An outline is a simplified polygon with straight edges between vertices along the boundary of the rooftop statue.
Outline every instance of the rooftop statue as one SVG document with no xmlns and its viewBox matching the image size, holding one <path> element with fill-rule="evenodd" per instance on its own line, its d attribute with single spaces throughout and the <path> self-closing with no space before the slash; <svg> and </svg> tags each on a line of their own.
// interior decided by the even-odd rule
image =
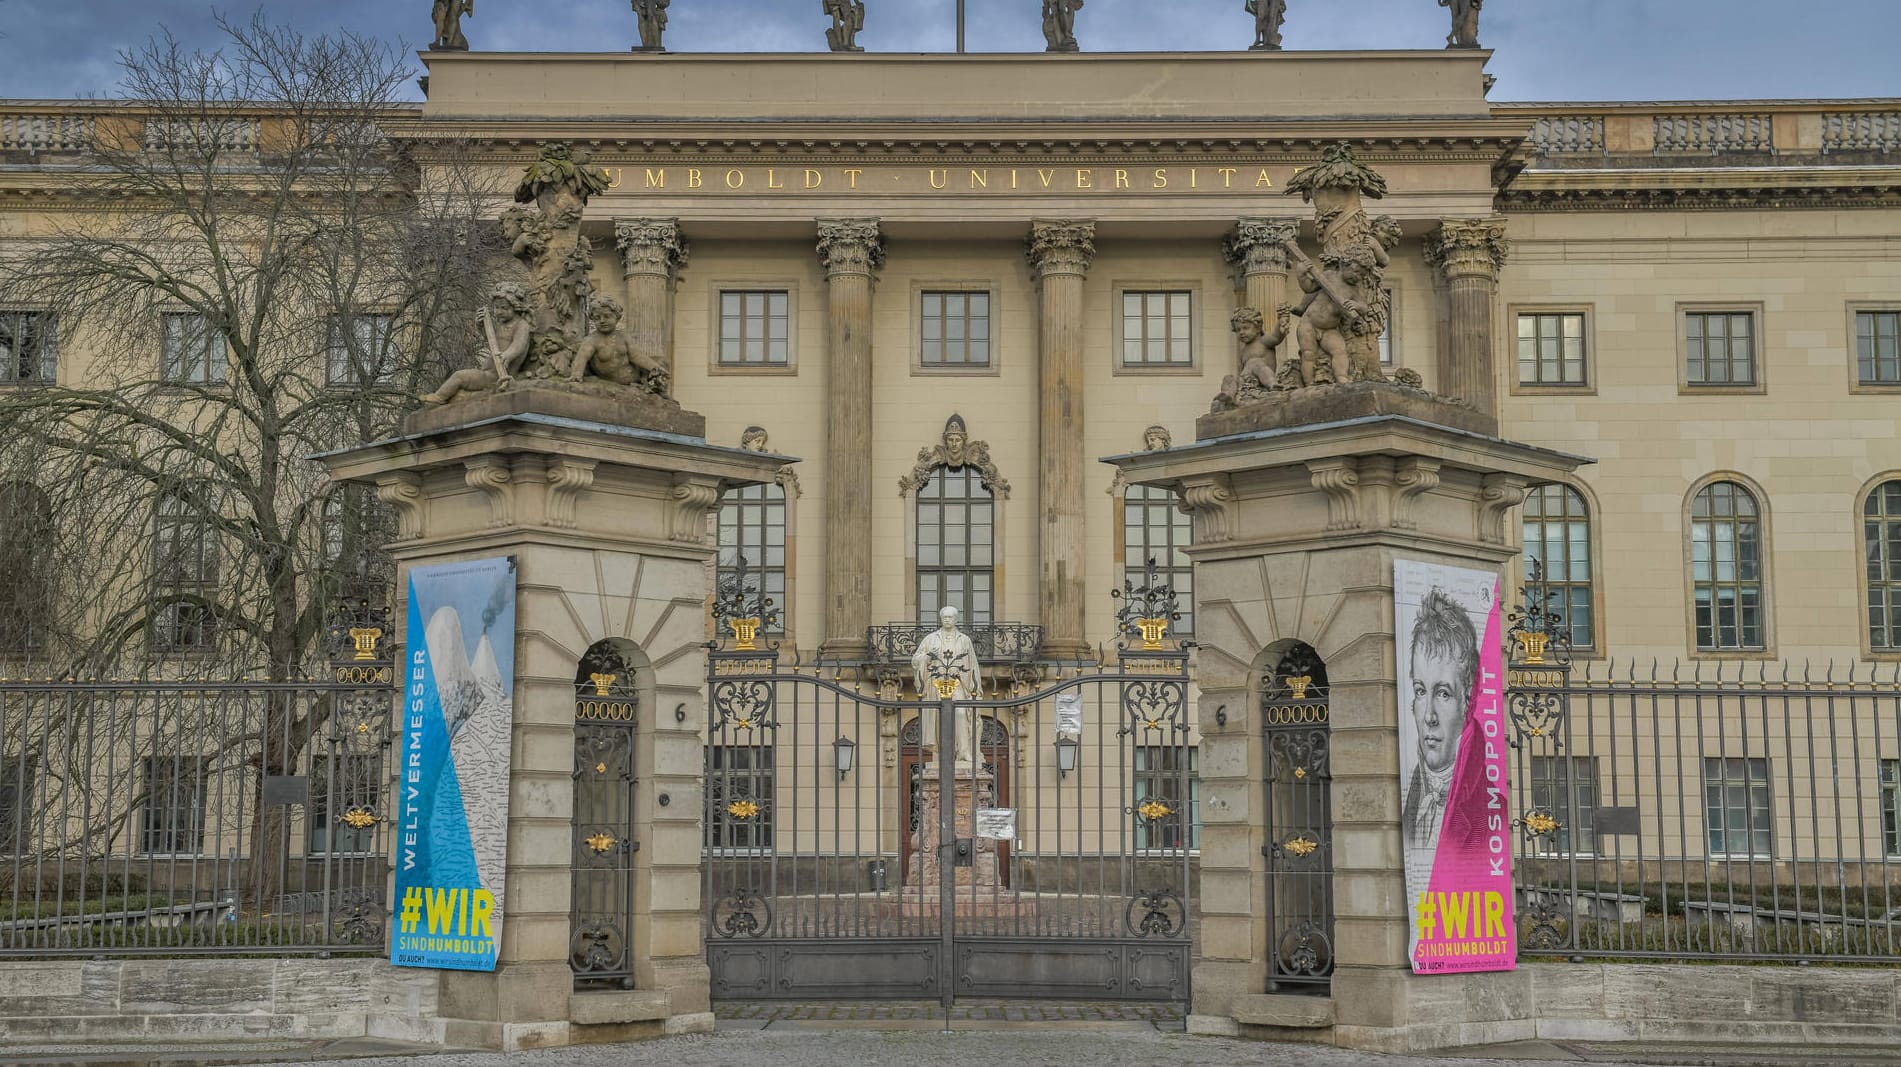
<svg viewBox="0 0 1901 1067">
<path fill-rule="evenodd" d="M 640 42 L 635 50 L 647 52 L 664 52 L 663 35 L 667 25 L 667 9 L 671 0 L 632 0 L 632 9 L 636 15 Z"/>
<path fill-rule="evenodd" d="M 1246 12 L 1255 18 L 1256 38 L 1250 50 L 1282 50 L 1282 35 L 1281 28 L 1286 15 L 1286 0 L 1246 0 Z"/>
<path fill-rule="evenodd" d="M 825 31 L 828 44 L 832 52 L 863 52 L 863 48 L 856 43 L 856 35 L 864 29 L 865 5 L 861 0 L 822 0 L 822 11 L 833 19 L 833 25 Z"/>
<path fill-rule="evenodd" d="M 1078 52 L 1079 48 L 1075 34 L 1076 13 L 1084 4 L 1084 0 L 1043 0 L 1042 9 L 1044 34 L 1048 43 L 1046 52 Z"/>
<path fill-rule="evenodd" d="M 1478 30 L 1479 16 L 1484 0 L 1438 0 L 1439 6 L 1449 8 L 1452 20 L 1452 29 L 1447 39 L 1447 48 L 1479 49 Z"/>
<path fill-rule="evenodd" d="M 623 310 L 618 300 L 594 293 L 590 276 L 594 253 L 580 226 L 588 200 L 608 189 L 609 176 L 562 143 L 547 143 L 527 167 L 514 195 L 518 205 L 504 211 L 499 220 L 513 256 L 524 266 L 525 284 L 507 283 L 497 286 L 481 318 L 488 346 L 477 367 L 455 372 L 435 391 L 421 397 L 427 403 L 446 403 L 465 393 L 506 389 L 518 381 L 533 381 L 621 399 L 633 394 L 666 397 L 671 382 L 663 352 L 640 351 L 619 329 Z"/>
<path fill-rule="evenodd" d="M 462 16 L 473 14 L 473 0 L 433 0 L 432 15 L 435 35 L 429 50 L 469 50 L 469 44 L 460 26 Z"/>
</svg>

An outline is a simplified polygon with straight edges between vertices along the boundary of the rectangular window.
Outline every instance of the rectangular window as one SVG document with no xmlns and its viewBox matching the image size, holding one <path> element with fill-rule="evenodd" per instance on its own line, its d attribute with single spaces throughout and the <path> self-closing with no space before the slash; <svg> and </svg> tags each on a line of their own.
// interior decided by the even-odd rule
<svg viewBox="0 0 1901 1067">
<path fill-rule="evenodd" d="M 1879 778 L 1879 797 L 1884 854 L 1889 857 L 1901 857 L 1901 760 L 1883 760 L 1880 765 Z"/>
<path fill-rule="evenodd" d="M 1518 372 L 1520 385 L 1545 386 L 1586 386 L 1585 319 L 1583 313 L 1526 313 L 1518 316 Z"/>
<path fill-rule="evenodd" d="M 148 757 L 143 760 L 143 779 L 145 794 L 141 820 L 141 851 L 148 854 L 196 855 L 202 852 L 203 845 L 208 765 L 202 757 L 174 755 Z"/>
<path fill-rule="evenodd" d="M 56 383 L 57 361 L 57 318 L 52 312 L 0 309 L 0 386 L 47 385 Z"/>
<path fill-rule="evenodd" d="M 706 848 L 725 849 L 770 851 L 774 844 L 774 750 L 768 746 L 717 745 L 708 747 L 706 788 L 710 806 L 706 826 Z"/>
<path fill-rule="evenodd" d="M 757 291 L 721 291 L 720 296 L 719 364 L 723 366 L 786 366 L 789 362 L 789 292 L 784 290 L 761 290 Z"/>
<path fill-rule="evenodd" d="M 332 315 L 328 319 L 327 338 L 326 383 L 335 386 L 360 386 L 372 384 L 392 384 L 399 360 L 391 344 L 394 318 L 387 314 L 360 313 L 352 316 Z"/>
<path fill-rule="evenodd" d="M 1706 797 L 1706 823 L 1709 853 L 1712 857 L 1767 858 L 1772 857 L 1773 829 L 1770 789 L 1766 758 L 1704 758 L 1703 774 Z"/>
<path fill-rule="evenodd" d="M 1393 290 L 1389 288 L 1382 291 L 1386 311 L 1379 340 L 1379 353 L 1381 367 L 1393 367 L 1393 350 L 1394 320 L 1396 316 L 1396 307 Z"/>
<path fill-rule="evenodd" d="M 1858 380 L 1861 385 L 1901 385 L 1901 311 L 1885 310 L 1881 311 L 1857 311 L 1856 316 L 1856 331 Z"/>
<path fill-rule="evenodd" d="M 1197 746 L 1159 745 L 1137 745 L 1134 750 L 1134 796 L 1137 849 L 1149 850 L 1198 850 L 1201 825 L 1198 750 Z"/>
<path fill-rule="evenodd" d="M 989 367 L 991 360 L 990 294 L 985 291 L 923 291 L 920 300 L 921 365 L 928 367 Z"/>
<path fill-rule="evenodd" d="M 917 494 L 916 572 L 920 623 L 935 627 L 938 622 L 937 614 L 943 606 L 956 606 L 968 626 L 993 622 L 995 567 L 995 506 L 993 494 L 983 483 L 979 467 L 938 468 Z"/>
<path fill-rule="evenodd" d="M 786 496 L 783 488 L 773 483 L 730 489 L 722 496 L 717 518 L 719 554 L 717 581 L 720 592 L 743 580 L 749 600 L 754 593 L 763 593 L 779 613 L 776 623 L 767 623 L 760 632 L 775 636 L 783 634 L 788 606 L 786 587 Z"/>
<path fill-rule="evenodd" d="M 162 651 L 204 651 L 214 646 L 214 615 L 208 603 L 217 590 L 219 571 L 219 545 L 206 500 L 190 494 L 168 494 L 160 498 L 155 511 L 153 547 L 153 591 L 157 604 L 152 625 L 153 648 Z"/>
<path fill-rule="evenodd" d="M 1184 290 L 1167 291 L 1125 291 L 1122 295 L 1122 362 L 1124 366 L 1188 366 L 1192 364 L 1191 292 Z"/>
<path fill-rule="evenodd" d="M 16 855 L 28 851 L 35 838 L 35 800 L 34 787 L 37 767 L 33 759 L 23 754 L 13 753 L 0 758 L 0 820 L 0 855 Z"/>
<path fill-rule="evenodd" d="M 1125 578 L 1138 587 L 1146 585 L 1148 560 L 1155 561 L 1157 578 L 1176 592 L 1182 618 L 1170 623 L 1170 637 L 1190 638 L 1194 633 L 1193 599 L 1193 568 L 1185 550 L 1193 544 L 1191 517 L 1179 507 L 1179 498 L 1174 491 L 1159 487 L 1130 485 L 1124 493 Z"/>
<path fill-rule="evenodd" d="M 1757 383 L 1756 360 L 1755 317 L 1753 312 L 1706 311 L 1685 313 L 1687 380 L 1691 386 L 1753 386 Z"/>
<path fill-rule="evenodd" d="M 374 755 L 346 754 L 334 759 L 325 755 L 313 755 L 308 783 L 307 825 L 308 831 L 308 852 L 365 854 L 377 852 L 374 825 L 353 826 L 349 818 L 353 812 L 373 814 L 379 811 L 381 761 Z"/>
<path fill-rule="evenodd" d="M 226 355 L 222 340 L 203 315 L 192 313 L 165 313 L 162 318 L 161 380 L 167 383 L 193 385 L 221 383 L 226 380 Z"/>
<path fill-rule="evenodd" d="M 1562 854 L 1595 854 L 1595 812 L 1599 802 L 1598 771 L 1596 757 L 1571 757 L 1533 756 L 1530 761 L 1532 806 L 1548 811 L 1560 824 L 1559 829 L 1548 837 L 1539 839 L 1542 850 Z"/>
</svg>

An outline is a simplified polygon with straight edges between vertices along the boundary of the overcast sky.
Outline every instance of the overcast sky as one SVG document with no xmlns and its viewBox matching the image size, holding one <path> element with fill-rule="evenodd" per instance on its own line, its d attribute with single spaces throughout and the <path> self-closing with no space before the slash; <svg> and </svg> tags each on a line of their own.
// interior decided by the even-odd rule
<svg viewBox="0 0 1901 1067">
<path fill-rule="evenodd" d="M 1480 40 L 1496 52 L 1489 69 L 1499 77 L 1496 100 L 1636 100 L 1901 96 L 1894 42 L 1901 39 L 1901 0 L 1490 0 L 1484 11 Z M 118 52 L 164 26 L 189 43 L 217 46 L 211 5 L 200 0 L 0 0 L 0 97 L 50 98 L 115 94 Z M 1252 23 L 1240 0 L 1087 0 L 1076 31 L 1085 51 L 1236 49 L 1252 43 Z M 637 36 L 627 0 L 478 0 L 464 30 L 476 50 L 600 51 L 628 47 Z M 821 51 L 825 45 L 821 0 L 674 0 L 666 42 L 673 51 Z M 1450 19 L 1432 0 L 1290 0 L 1284 41 L 1288 49 L 1395 49 L 1440 47 Z M 430 38 L 430 0 L 265 0 L 264 10 L 314 33 L 342 27 L 412 47 L 425 46 Z M 867 0 L 867 27 L 859 42 L 874 51 L 953 51 L 955 0 Z M 1037 0 L 967 0 L 970 51 L 1041 51 Z M 222 8 L 246 17 L 259 5 L 249 0 Z"/>
</svg>

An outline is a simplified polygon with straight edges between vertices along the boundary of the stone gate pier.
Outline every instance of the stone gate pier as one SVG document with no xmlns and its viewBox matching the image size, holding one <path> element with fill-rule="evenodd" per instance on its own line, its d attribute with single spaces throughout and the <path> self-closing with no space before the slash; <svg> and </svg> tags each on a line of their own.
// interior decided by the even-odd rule
<svg viewBox="0 0 1901 1067">
<path fill-rule="evenodd" d="M 702 416 L 662 403 L 619 404 L 555 389 L 526 385 L 413 415 L 403 436 L 324 458 L 333 478 L 372 483 L 399 520 L 399 539 L 389 548 L 404 572 L 420 565 L 507 555 L 517 560 L 517 624 L 504 918 L 495 972 L 434 971 L 436 1014 L 401 1033 L 411 1039 L 508 1050 L 712 1028 L 700 913 L 704 692 L 709 513 L 725 488 L 771 481 L 789 457 L 707 444 Z M 578 992 L 572 957 L 581 951 L 569 905 L 580 832 L 574 824 L 577 680 L 584 654 L 610 641 L 632 674 L 638 707 L 631 766 L 635 784 L 625 847 L 631 851 L 631 904 L 608 950 L 629 952 L 628 979 Z"/>
<path fill-rule="evenodd" d="M 1194 974 L 1190 1029 L 1210 1033 L 1253 1032 L 1393 1051 L 1532 1036 L 1505 1028 L 1478 1036 L 1469 1023 L 1515 1017 L 1509 1005 L 1524 985 L 1514 974 L 1416 977 L 1409 971 L 1402 840 L 1393 564 L 1397 558 L 1496 571 L 1518 553 L 1506 521 L 1529 485 L 1572 471 L 1587 459 L 1499 439 L 1490 414 L 1386 383 L 1362 382 L 1305 390 L 1200 420 L 1195 444 L 1111 458 L 1130 482 L 1176 488 L 1194 520 L 1205 828 L 1202 853 L 1202 959 Z M 1265 763 L 1262 723 L 1266 676 L 1295 641 L 1317 651 L 1330 687 L 1330 827 L 1316 827 L 1332 868 L 1331 935 L 1312 942 L 1324 980 L 1295 987 L 1271 964 L 1271 885 L 1263 850 L 1274 844 L 1263 816 Z"/>
</svg>

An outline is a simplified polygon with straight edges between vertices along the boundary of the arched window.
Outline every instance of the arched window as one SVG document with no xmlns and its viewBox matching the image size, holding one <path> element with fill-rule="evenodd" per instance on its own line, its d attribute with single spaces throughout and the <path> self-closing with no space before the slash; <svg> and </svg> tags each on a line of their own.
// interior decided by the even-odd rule
<svg viewBox="0 0 1901 1067">
<path fill-rule="evenodd" d="M 1901 651 L 1901 480 L 1889 480 L 1875 487 L 1864 501 L 1864 553 L 1868 591 L 1869 639 L 1871 648 L 1880 651 Z"/>
<path fill-rule="evenodd" d="M 1572 648 L 1591 649 L 1595 647 L 1595 612 L 1589 509 L 1578 490 L 1555 482 L 1531 487 L 1522 509 L 1525 581 L 1541 580 L 1545 591 L 1545 609 L 1563 618 Z"/>
<path fill-rule="evenodd" d="M 1702 488 L 1693 499 L 1691 511 L 1691 556 L 1696 636 L 1698 649 L 1712 651 L 1765 649 L 1765 587 L 1760 506 L 1753 494 L 1736 482 L 1716 481 Z"/>
<path fill-rule="evenodd" d="M 46 494 L 35 485 L 22 481 L 0 482 L 0 652 L 25 652 L 43 648 L 53 603 L 52 551 L 54 534 L 52 505 Z"/>
<path fill-rule="evenodd" d="M 1129 485 L 1124 492 L 1124 576 L 1139 586 L 1145 583 L 1147 562 L 1154 559 L 1158 576 L 1177 593 L 1181 619 L 1171 624 L 1171 634 L 1176 637 L 1188 638 L 1194 634 L 1192 565 L 1184 550 L 1192 545 L 1192 524 L 1190 516 L 1179 507 L 1179 498 L 1173 490 L 1153 486 Z"/>
<path fill-rule="evenodd" d="M 214 614 L 209 603 L 217 589 L 219 569 L 218 543 L 208 496 L 200 489 L 184 489 L 163 494 L 155 505 L 153 589 L 158 605 L 152 621 L 152 643 L 158 651 L 202 651 L 212 648 L 214 637 Z"/>
<path fill-rule="evenodd" d="M 920 620 L 935 624 L 938 611 L 945 606 L 957 606 L 967 624 L 984 624 L 993 621 L 995 504 L 991 490 L 985 486 L 981 469 L 973 464 L 959 467 L 938 466 L 917 492 L 917 601 Z"/>
<path fill-rule="evenodd" d="M 778 610 L 776 621 L 762 628 L 761 633 L 783 634 L 788 611 L 786 587 L 786 540 L 787 518 L 786 490 L 780 485 L 768 483 L 731 489 L 722 495 L 717 521 L 719 553 L 716 588 L 724 589 L 741 579 L 742 560 L 746 587 L 764 593 Z"/>
</svg>

